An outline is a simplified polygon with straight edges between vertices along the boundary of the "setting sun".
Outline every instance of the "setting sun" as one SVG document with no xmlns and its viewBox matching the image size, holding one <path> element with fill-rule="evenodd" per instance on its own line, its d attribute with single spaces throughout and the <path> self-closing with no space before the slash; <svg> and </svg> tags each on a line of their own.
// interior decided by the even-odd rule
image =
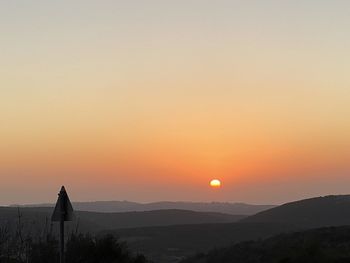
<svg viewBox="0 0 350 263">
<path fill-rule="evenodd" d="M 210 181 L 210 186 L 214 188 L 218 188 L 221 187 L 221 183 L 220 180 L 216 179 L 214 179 Z"/>
</svg>

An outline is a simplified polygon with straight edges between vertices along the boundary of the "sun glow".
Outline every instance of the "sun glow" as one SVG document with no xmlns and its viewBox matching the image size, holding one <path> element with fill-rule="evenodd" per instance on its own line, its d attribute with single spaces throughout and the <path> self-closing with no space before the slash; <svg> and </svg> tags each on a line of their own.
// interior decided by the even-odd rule
<svg viewBox="0 0 350 263">
<path fill-rule="evenodd" d="M 221 183 L 220 180 L 216 179 L 214 179 L 210 181 L 210 186 L 214 188 L 218 188 L 221 187 Z"/>
</svg>

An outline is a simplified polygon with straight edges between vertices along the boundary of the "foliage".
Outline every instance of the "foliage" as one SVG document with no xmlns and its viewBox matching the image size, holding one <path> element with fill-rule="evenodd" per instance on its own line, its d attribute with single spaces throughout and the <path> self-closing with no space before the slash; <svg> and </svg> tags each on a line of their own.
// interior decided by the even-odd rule
<svg viewBox="0 0 350 263">
<path fill-rule="evenodd" d="M 54 233 L 47 229 L 41 231 L 42 235 L 35 235 L 29 232 L 23 231 L 23 224 L 21 220 L 21 214 L 18 212 L 18 225 L 14 228 L 6 224 L 0 224 L 0 263 L 59 263 L 59 243 Z M 81 234 L 77 232 L 70 233 L 66 242 L 66 254 L 65 252 L 66 263 L 146 263 L 147 261 L 143 255 L 134 255 L 128 250 L 126 243 L 119 241 L 114 235 L 93 236 L 89 234 Z"/>
</svg>

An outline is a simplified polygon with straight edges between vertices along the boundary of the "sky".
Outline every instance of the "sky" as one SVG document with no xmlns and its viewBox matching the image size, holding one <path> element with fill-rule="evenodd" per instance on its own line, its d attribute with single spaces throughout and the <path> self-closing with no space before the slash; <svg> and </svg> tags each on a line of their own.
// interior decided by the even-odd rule
<svg viewBox="0 0 350 263">
<path fill-rule="evenodd" d="M 261 204 L 277 204 L 314 196 L 349 193 L 350 177 L 350 15 L 350 2 L 345 0 L 264 0 L 190 0 L 168 1 L 161 0 L 89 1 L 26 1 L 0 1 L 0 204 L 54 202 L 61 185 L 65 185 L 72 201 L 111 200 L 127 200 L 145 202 L 164 200 L 245 202 Z M 222 181 L 221 189 L 210 189 L 209 182 L 213 177 Z"/>
</svg>

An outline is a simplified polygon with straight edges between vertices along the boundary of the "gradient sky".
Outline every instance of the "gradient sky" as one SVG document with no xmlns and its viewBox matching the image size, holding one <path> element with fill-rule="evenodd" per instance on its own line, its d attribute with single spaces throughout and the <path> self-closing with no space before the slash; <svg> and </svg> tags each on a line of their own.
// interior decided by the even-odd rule
<svg viewBox="0 0 350 263">
<path fill-rule="evenodd" d="M 11 1 L 0 2 L 0 204 L 54 202 L 60 186 L 64 184 L 73 200 L 129 200 L 146 202 L 159 200 L 236 201 L 259 203 L 279 203 L 307 197 L 350 192 L 350 1 L 324 0 L 264 0 L 246 1 L 222 0 L 72 1 Z M 213 178 L 221 179 L 223 186 L 220 190 L 209 189 L 208 182 Z"/>
</svg>

